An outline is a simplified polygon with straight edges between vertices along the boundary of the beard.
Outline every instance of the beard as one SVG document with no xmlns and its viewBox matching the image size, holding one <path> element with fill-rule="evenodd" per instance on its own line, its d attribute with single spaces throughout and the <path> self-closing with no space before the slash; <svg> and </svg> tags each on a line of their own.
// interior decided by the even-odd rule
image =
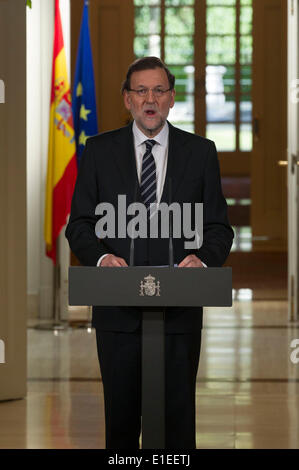
<svg viewBox="0 0 299 470">
<path fill-rule="evenodd" d="M 160 115 L 160 119 L 155 123 L 154 127 L 149 127 L 141 120 L 136 121 L 137 126 L 148 136 L 151 137 L 157 134 L 163 127 L 166 121 L 166 117 L 163 121 L 163 119 Z"/>
</svg>

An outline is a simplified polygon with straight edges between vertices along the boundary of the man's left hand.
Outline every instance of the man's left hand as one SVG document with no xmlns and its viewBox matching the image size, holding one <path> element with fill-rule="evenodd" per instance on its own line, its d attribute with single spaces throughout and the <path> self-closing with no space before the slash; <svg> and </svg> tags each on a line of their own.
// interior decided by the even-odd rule
<svg viewBox="0 0 299 470">
<path fill-rule="evenodd" d="M 189 255 L 185 258 L 181 262 L 178 266 L 179 267 L 204 267 L 201 261 L 196 255 L 192 254 L 190 255 Z"/>
</svg>

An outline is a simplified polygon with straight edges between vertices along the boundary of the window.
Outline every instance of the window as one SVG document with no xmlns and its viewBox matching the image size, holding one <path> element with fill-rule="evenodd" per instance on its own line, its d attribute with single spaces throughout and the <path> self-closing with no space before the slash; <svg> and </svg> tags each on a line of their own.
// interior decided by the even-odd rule
<svg viewBox="0 0 299 470">
<path fill-rule="evenodd" d="M 216 142 L 218 151 L 232 153 L 249 152 L 252 148 L 252 107 L 251 96 L 252 74 L 252 0 L 135 0 L 135 32 L 134 49 L 136 58 L 149 55 L 159 56 L 176 76 L 176 106 L 170 111 L 169 119 L 173 124 L 186 130 L 204 135 Z"/>
</svg>

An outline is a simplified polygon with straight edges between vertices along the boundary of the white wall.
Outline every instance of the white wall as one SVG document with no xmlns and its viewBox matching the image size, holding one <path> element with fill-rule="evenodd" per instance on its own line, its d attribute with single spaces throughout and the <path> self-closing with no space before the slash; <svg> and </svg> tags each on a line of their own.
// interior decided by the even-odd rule
<svg viewBox="0 0 299 470">
<path fill-rule="evenodd" d="M 32 9 L 27 8 L 27 156 L 27 210 L 28 216 L 27 235 L 28 265 L 27 263 L 28 299 L 29 315 L 44 318 L 52 317 L 52 304 L 53 268 L 51 260 L 45 256 L 45 246 L 43 233 L 44 221 L 45 188 L 46 182 L 49 121 L 53 45 L 54 27 L 54 0 L 32 0 Z M 60 9 L 64 34 L 64 42 L 66 51 L 68 67 L 68 78 L 70 82 L 70 0 L 60 0 Z"/>
</svg>

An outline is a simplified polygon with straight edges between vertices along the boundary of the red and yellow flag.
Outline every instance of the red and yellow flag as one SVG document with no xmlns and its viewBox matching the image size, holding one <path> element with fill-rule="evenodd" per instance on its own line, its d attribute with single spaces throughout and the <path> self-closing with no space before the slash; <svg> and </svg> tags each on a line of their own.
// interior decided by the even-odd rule
<svg viewBox="0 0 299 470">
<path fill-rule="evenodd" d="M 57 238 L 63 226 L 65 225 L 67 217 L 70 211 L 72 197 L 77 174 L 75 139 L 72 113 L 70 88 L 67 77 L 66 57 L 65 53 L 61 21 L 59 6 L 59 0 L 55 0 L 55 21 L 54 44 L 52 74 L 50 116 L 47 181 L 46 194 L 45 223 L 44 231 L 45 233 L 46 253 L 53 261 L 56 265 L 56 244 Z"/>
</svg>

